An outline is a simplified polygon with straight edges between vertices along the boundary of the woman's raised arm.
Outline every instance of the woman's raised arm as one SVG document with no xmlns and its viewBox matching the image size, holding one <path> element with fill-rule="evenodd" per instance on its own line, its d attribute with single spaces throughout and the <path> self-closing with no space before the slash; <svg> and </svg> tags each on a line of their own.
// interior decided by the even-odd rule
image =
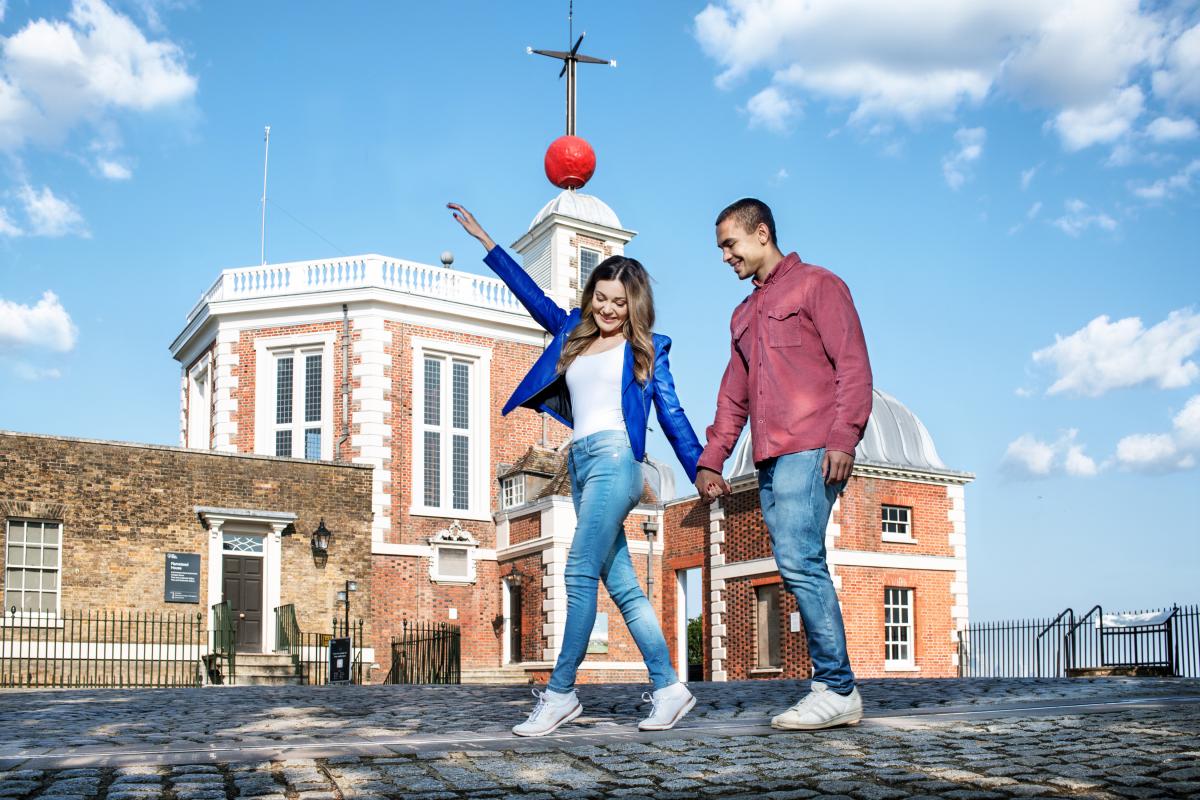
<svg viewBox="0 0 1200 800">
<path fill-rule="evenodd" d="M 554 335 L 559 333 L 566 322 L 568 314 L 543 292 L 533 279 L 508 256 L 507 252 L 497 245 L 468 210 L 458 203 L 448 203 L 447 207 L 451 209 L 454 219 L 460 223 L 466 232 L 479 241 L 488 252 L 485 262 L 505 283 L 538 324 Z"/>
</svg>

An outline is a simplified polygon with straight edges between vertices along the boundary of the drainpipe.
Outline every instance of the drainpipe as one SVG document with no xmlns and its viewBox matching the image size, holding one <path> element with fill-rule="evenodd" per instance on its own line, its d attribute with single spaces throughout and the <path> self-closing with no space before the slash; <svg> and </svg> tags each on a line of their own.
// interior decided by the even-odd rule
<svg viewBox="0 0 1200 800">
<path fill-rule="evenodd" d="M 343 461 L 342 449 L 350 437 L 349 404 L 349 376 L 351 367 L 349 361 L 350 330 L 347 304 L 342 304 L 343 320 L 342 351 L 342 390 L 341 388 L 343 425 L 342 435 L 338 441 L 335 453 L 335 461 Z"/>
</svg>

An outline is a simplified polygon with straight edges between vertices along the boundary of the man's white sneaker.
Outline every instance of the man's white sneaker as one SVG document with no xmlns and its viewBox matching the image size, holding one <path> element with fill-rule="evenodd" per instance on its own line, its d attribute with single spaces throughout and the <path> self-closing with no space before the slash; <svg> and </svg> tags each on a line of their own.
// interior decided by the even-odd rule
<svg viewBox="0 0 1200 800">
<path fill-rule="evenodd" d="M 652 693 L 643 693 L 643 701 L 653 703 L 650 716 L 639 723 L 638 730 L 669 730 L 693 708 L 696 702 L 695 698 L 681 681 Z"/>
<path fill-rule="evenodd" d="M 548 734 L 563 724 L 572 721 L 583 712 L 574 690 L 565 694 L 548 690 L 542 692 L 535 689 L 531 692 L 537 699 L 537 703 L 526 721 L 512 728 L 512 732 L 519 736 L 540 736 Z"/>
<path fill-rule="evenodd" d="M 846 697 L 829 690 L 825 684 L 814 680 L 807 696 L 786 711 L 774 717 L 771 722 L 773 728 L 784 730 L 814 730 L 845 725 L 855 725 L 862 717 L 862 705 L 861 696 L 856 688 Z"/>
</svg>

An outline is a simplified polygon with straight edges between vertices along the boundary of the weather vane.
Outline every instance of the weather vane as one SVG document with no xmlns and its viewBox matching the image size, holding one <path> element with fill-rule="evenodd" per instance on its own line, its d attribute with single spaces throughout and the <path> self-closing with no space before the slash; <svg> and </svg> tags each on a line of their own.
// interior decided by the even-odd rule
<svg viewBox="0 0 1200 800">
<path fill-rule="evenodd" d="M 553 142 L 546 153 L 545 164 L 547 177 L 554 185 L 568 189 L 579 189 L 589 180 L 595 169 L 595 153 L 585 139 L 576 136 L 576 114 L 577 82 L 576 69 L 578 63 L 605 64 L 616 67 L 617 61 L 596 58 L 578 52 L 587 32 L 583 32 L 568 51 L 556 51 L 527 48 L 527 53 L 547 56 L 564 62 L 558 78 L 566 77 L 566 134 Z M 568 43 L 573 37 L 573 0 L 570 0 L 568 20 Z"/>
</svg>

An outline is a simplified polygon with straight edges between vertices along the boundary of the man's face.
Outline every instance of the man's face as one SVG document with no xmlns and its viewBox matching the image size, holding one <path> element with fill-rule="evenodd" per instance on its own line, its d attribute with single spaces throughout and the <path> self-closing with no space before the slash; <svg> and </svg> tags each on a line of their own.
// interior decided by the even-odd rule
<svg viewBox="0 0 1200 800">
<path fill-rule="evenodd" d="M 717 247 L 721 250 L 723 261 L 731 266 L 740 279 L 750 278 L 758 272 L 769 253 L 769 234 L 766 226 L 761 224 L 753 231 L 747 230 L 736 215 L 731 215 L 716 226 Z"/>
</svg>

